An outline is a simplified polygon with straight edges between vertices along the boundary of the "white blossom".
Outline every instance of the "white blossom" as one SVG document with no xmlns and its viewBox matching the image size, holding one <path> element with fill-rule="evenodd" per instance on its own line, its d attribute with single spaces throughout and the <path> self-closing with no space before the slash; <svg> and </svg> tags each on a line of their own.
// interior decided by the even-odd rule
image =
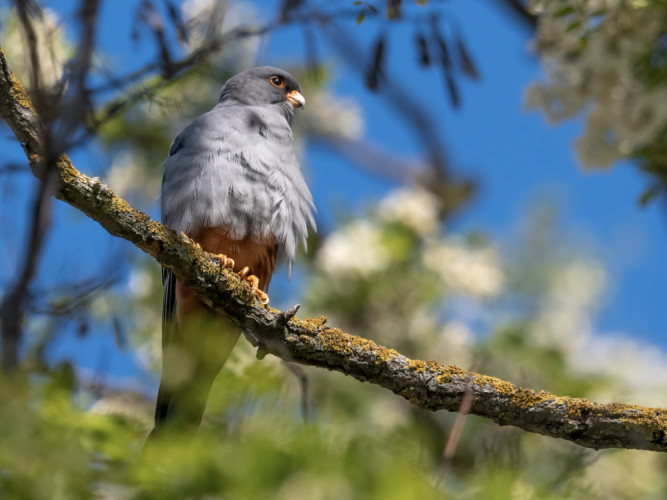
<svg viewBox="0 0 667 500">
<path fill-rule="evenodd" d="M 549 288 L 540 306 L 536 320 L 531 331 L 534 339 L 543 345 L 556 347 L 567 353 L 573 353 L 581 350 L 586 339 L 592 334 L 591 313 L 598 302 L 606 280 L 606 274 L 604 270 L 598 263 L 589 260 L 579 259 L 571 262 L 558 269 L 553 277 Z"/>
<path fill-rule="evenodd" d="M 458 239 L 452 238 L 446 241 L 430 244 L 423 253 L 423 259 L 425 266 L 436 273 L 452 291 L 483 298 L 492 297 L 499 295 L 503 285 L 504 276 L 499 264 L 499 257 L 495 248 L 491 247 L 470 248 Z"/>
<path fill-rule="evenodd" d="M 390 262 L 391 257 L 387 248 L 383 245 L 382 236 L 380 229 L 367 220 L 359 220 L 351 223 L 329 236 L 325 241 L 318 253 L 316 259 L 318 266 L 327 274 L 331 276 L 350 277 L 367 277 L 386 269 Z"/>
<path fill-rule="evenodd" d="M 442 354 L 442 360 L 448 364 L 455 364 L 468 370 L 471 366 L 473 357 L 472 350 L 474 344 L 475 338 L 473 333 L 465 322 L 457 319 L 458 320 L 452 320 L 444 324 L 435 347 L 435 351 Z"/>
<path fill-rule="evenodd" d="M 605 167 L 658 139 L 667 125 L 667 87 L 650 85 L 641 66 L 648 66 L 647 56 L 664 33 L 664 19 L 667 14 L 665 3 L 621 0 L 570 0 L 566 2 L 548 2 L 543 0 L 530 2 L 530 6 L 539 17 L 535 47 L 543 59 L 547 75 L 547 82 L 533 85 L 527 92 L 526 105 L 530 108 L 541 108 L 549 120 L 556 122 L 581 114 L 587 118 L 584 132 L 577 142 L 577 153 L 584 166 Z"/>
<path fill-rule="evenodd" d="M 194 50 L 211 42 L 219 39 L 226 33 L 240 26 L 250 26 L 257 18 L 257 11 L 248 3 L 231 2 L 223 0 L 187 0 L 182 7 L 183 16 L 188 36 L 186 45 L 190 50 Z M 248 62 L 254 60 L 259 49 L 260 39 L 256 37 L 243 37 L 230 44 L 226 44 L 223 50 L 216 55 L 219 64 L 233 68 L 248 68 Z"/>
<path fill-rule="evenodd" d="M 335 96 L 324 90 L 316 91 L 304 90 L 305 97 L 307 102 L 307 112 L 300 115 L 299 119 L 295 121 L 295 130 L 304 134 L 317 134 L 332 138 L 339 138 L 351 140 L 358 140 L 363 136 L 365 125 L 359 105 L 354 99 Z"/>
<path fill-rule="evenodd" d="M 437 233 L 440 227 L 439 211 L 441 204 L 435 195 L 423 189 L 417 188 L 403 188 L 395 191 L 383 200 L 378 207 L 379 216 L 383 221 L 401 223 L 418 235 L 423 237 Z"/>
<path fill-rule="evenodd" d="M 126 197 L 134 190 L 140 189 L 144 190 L 150 196 L 157 196 L 159 189 L 159 179 L 149 173 L 142 165 L 138 158 L 130 151 L 121 151 L 115 155 L 113 159 L 107 175 L 107 181 L 109 185 L 119 196 Z"/>
<path fill-rule="evenodd" d="M 140 268 L 136 268 L 131 271 L 127 286 L 130 293 L 136 298 L 140 299 L 145 298 L 150 294 L 153 284 L 153 279 L 151 273 L 144 269 Z"/>
<path fill-rule="evenodd" d="M 549 290 L 542 303 L 535 322 L 529 330 L 531 337 L 541 345 L 555 348 L 564 354 L 569 369 L 582 374 L 589 374 L 610 379 L 613 383 L 602 384 L 590 397 L 601 400 L 608 400 L 631 397 L 634 404 L 667 405 L 667 398 L 655 399 L 667 390 L 667 357 L 658 348 L 645 344 L 619 332 L 607 333 L 595 331 L 594 314 L 607 279 L 604 269 L 594 261 L 579 259 L 567 264 L 554 275 Z"/>
</svg>

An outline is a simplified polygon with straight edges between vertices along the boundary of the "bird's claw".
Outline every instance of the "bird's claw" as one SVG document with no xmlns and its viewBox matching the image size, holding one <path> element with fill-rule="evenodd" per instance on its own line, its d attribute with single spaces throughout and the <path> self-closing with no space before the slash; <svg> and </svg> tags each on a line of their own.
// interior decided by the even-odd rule
<svg viewBox="0 0 667 500">
<path fill-rule="evenodd" d="M 250 268 L 246 266 L 238 272 L 238 275 L 244 280 L 250 283 L 252 291 L 258 297 L 260 301 L 263 305 L 267 305 L 269 302 L 269 298 L 267 294 L 259 288 L 259 279 L 256 275 L 250 274 Z"/>
<path fill-rule="evenodd" d="M 235 261 L 231 258 L 223 254 L 217 254 L 213 257 L 219 260 L 222 267 L 227 267 L 225 268 L 233 269 L 235 265 Z"/>
</svg>

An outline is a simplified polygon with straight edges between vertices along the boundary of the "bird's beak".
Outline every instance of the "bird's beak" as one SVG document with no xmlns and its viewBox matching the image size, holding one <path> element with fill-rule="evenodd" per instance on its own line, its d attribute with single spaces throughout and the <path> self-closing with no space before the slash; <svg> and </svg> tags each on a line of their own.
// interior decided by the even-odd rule
<svg viewBox="0 0 667 500">
<path fill-rule="evenodd" d="M 287 100 L 296 108 L 304 108 L 306 103 L 305 99 L 299 91 L 294 90 L 287 93 Z"/>
</svg>

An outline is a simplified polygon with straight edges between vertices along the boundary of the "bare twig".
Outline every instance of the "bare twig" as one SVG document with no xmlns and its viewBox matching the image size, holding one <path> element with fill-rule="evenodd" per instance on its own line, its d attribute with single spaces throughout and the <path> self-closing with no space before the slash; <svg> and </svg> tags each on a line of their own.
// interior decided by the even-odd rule
<svg viewBox="0 0 667 500">
<path fill-rule="evenodd" d="M 39 56 L 37 35 L 33 27 L 32 18 L 33 15 L 41 15 L 41 10 L 39 6 L 32 1 L 20 0 L 15 0 L 14 2 L 23 37 L 28 50 L 28 54 L 30 69 L 29 77 L 31 90 L 38 93 L 42 87 L 41 76 L 40 70 L 41 66 Z"/>
<path fill-rule="evenodd" d="M 422 185 L 436 194 L 443 202 L 442 211 L 444 216 L 454 211 L 471 196 L 474 190 L 474 184 L 470 181 L 463 179 L 455 179 L 451 171 L 449 159 L 444 146 L 440 128 L 411 94 L 390 78 L 383 78 L 380 73 L 381 82 L 378 88 L 378 93 L 413 127 L 417 137 L 422 143 L 426 151 L 427 159 L 424 164 L 427 168 L 417 173 L 416 177 Z M 347 60 L 351 65 L 363 73 L 365 61 L 364 54 L 348 34 L 329 19 L 320 19 L 320 25 L 324 33 L 328 35 L 329 40 Z M 406 173 L 405 176 L 414 175 L 414 173 Z"/>
<path fill-rule="evenodd" d="M 537 23 L 537 17 L 529 12 L 524 1 L 520 0 L 501 0 L 501 4 L 508 8 L 511 12 L 517 16 L 517 18 L 523 22 L 525 26 L 532 30 L 536 29 Z"/>
<path fill-rule="evenodd" d="M 309 419 L 308 389 L 308 377 L 302 367 L 297 364 L 287 362 L 283 362 L 284 366 L 295 376 L 299 383 L 301 396 L 301 412 L 303 421 L 308 423 Z"/>
<path fill-rule="evenodd" d="M 328 148 L 344 156 L 371 174 L 404 184 L 417 183 L 420 174 L 428 173 L 428 165 L 416 158 L 404 157 L 388 152 L 365 141 L 337 137 L 333 138 L 314 135 L 309 139 L 317 141 L 318 145 Z"/>
<path fill-rule="evenodd" d="M 378 90 L 386 97 L 386 101 L 402 115 L 415 128 L 417 135 L 423 143 L 427 151 L 432 167 L 443 177 L 449 177 L 449 161 L 443 146 L 443 141 L 439 134 L 440 128 L 433 122 L 423 109 L 408 92 L 392 80 L 385 78 Z M 363 73 L 366 58 L 364 54 L 345 31 L 328 18 L 320 21 L 321 30 L 327 35 L 330 42 L 346 59 L 351 65 Z"/>
<path fill-rule="evenodd" d="M 19 271 L 7 291 L 0 306 L 0 319 L 2 326 L 2 368 L 7 373 L 12 373 L 17 369 L 19 361 L 19 345 L 21 341 L 25 301 L 30 283 L 36 271 L 43 243 L 50 221 L 50 209 L 55 189 L 55 174 L 49 167 L 49 150 L 42 147 L 49 143 L 48 136 L 38 118 L 35 118 L 35 132 L 47 136 L 40 144 L 39 153 L 40 157 L 33 170 L 40 181 L 35 190 L 32 210 L 23 260 L 17 267 Z M 29 2 L 17 1 L 16 8 L 28 50 L 30 65 L 30 77 L 31 89 L 36 97 L 41 101 L 41 78 L 37 36 L 33 27 L 30 9 L 34 11 L 39 7 Z"/>
<path fill-rule="evenodd" d="M 79 11 L 79 19 L 81 35 L 76 56 L 70 65 L 69 76 L 70 85 L 67 93 L 60 120 L 56 123 L 54 128 L 53 139 L 63 152 L 68 145 L 71 138 L 75 132 L 85 121 L 87 115 L 92 113 L 92 106 L 87 85 L 87 80 L 92 61 L 95 44 L 95 35 L 99 0 L 81 0 Z"/>
<path fill-rule="evenodd" d="M 13 373 L 18 366 L 18 352 L 22 334 L 22 325 L 25 307 L 25 300 L 28 294 L 28 288 L 36 271 L 44 239 L 50 223 L 50 210 L 52 197 L 55 193 L 55 176 L 53 168 L 44 173 L 36 190 L 28 236 L 23 263 L 19 266 L 20 270 L 5 296 L 0 312 L 0 317 L 2 325 L 2 368 L 7 373 Z"/>
<path fill-rule="evenodd" d="M 50 224 L 51 202 L 56 190 L 55 182 L 57 178 L 54 167 L 59 151 L 67 145 L 70 137 L 81 122 L 81 118 L 85 113 L 87 98 L 85 83 L 91 62 L 94 43 L 94 30 L 98 0 L 82 0 L 80 15 L 82 30 L 82 37 L 72 73 L 73 86 L 68 111 L 58 125 L 58 131 L 55 135 L 39 118 L 35 116 L 35 130 L 42 135 L 42 140 L 35 144 L 34 152 L 38 157 L 38 161 L 33 161 L 32 168 L 40 182 L 36 189 L 23 263 L 18 266 L 19 272 L 6 294 L 1 307 L 3 349 L 2 354 L 2 365 L 5 372 L 12 373 L 18 366 L 18 350 L 22 335 L 22 326 L 29 286 L 35 274 L 41 254 L 43 242 Z M 28 10 L 28 2 L 17 2 L 17 12 L 28 42 L 31 68 L 31 90 L 39 98 L 40 106 L 38 111 L 49 106 L 46 100 L 41 102 L 46 95 L 41 87 L 40 66 L 37 46 L 38 42 Z"/>
<path fill-rule="evenodd" d="M 104 293 L 117 282 L 117 278 L 106 275 L 102 278 L 96 279 L 87 279 L 77 282 L 64 283 L 54 287 L 39 289 L 30 294 L 29 300 L 26 309 L 30 313 L 41 315 L 66 318 L 79 315 L 91 302 Z"/>
<path fill-rule="evenodd" d="M 443 462 L 441 468 L 441 472 L 436 484 L 442 484 L 451 466 L 454 455 L 462 434 L 466 419 L 472 408 L 474 399 L 472 386 L 469 386 L 466 390 L 455 420 L 448 438 L 443 455 Z M 474 361 L 471 371 L 476 371 L 479 365 L 479 361 Z"/>
</svg>

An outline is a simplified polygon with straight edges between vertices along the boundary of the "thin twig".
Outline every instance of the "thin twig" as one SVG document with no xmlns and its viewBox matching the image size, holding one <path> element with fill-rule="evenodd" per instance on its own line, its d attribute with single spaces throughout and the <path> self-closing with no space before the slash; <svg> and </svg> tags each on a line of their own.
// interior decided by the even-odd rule
<svg viewBox="0 0 667 500">
<path fill-rule="evenodd" d="M 47 168 L 36 189 L 24 258 L 22 265 L 18 266 L 20 271 L 5 296 L 0 313 L 2 328 L 2 368 L 7 373 L 13 373 L 18 367 L 19 353 L 19 346 L 22 336 L 22 331 L 25 303 L 30 283 L 35 274 L 41 253 L 43 242 L 50 223 L 50 215 L 52 198 L 55 193 L 55 184 L 56 176 L 53 169 Z"/>
<path fill-rule="evenodd" d="M 70 66 L 70 87 L 67 92 L 65 104 L 62 109 L 61 119 L 55 124 L 53 136 L 55 143 L 59 145 L 60 150 L 64 151 L 69 145 L 70 140 L 74 133 L 85 121 L 86 115 L 93 113 L 87 85 L 87 81 L 92 62 L 95 43 L 95 36 L 98 14 L 99 0 L 81 0 L 79 11 L 79 20 L 81 35 L 81 39 L 78 45 L 77 54 Z"/>
<path fill-rule="evenodd" d="M 524 2 L 520 0 L 502 0 L 501 3 L 502 3 L 523 22 L 525 26 L 532 30 L 536 29 L 537 23 L 537 17 L 528 11 Z"/>
<path fill-rule="evenodd" d="M 466 419 L 472 408 L 474 400 L 473 388 L 471 384 L 467 387 L 464 395 L 454 423 L 450 432 L 444 451 L 440 474 L 435 484 L 439 486 L 443 484 L 448 471 L 450 470 L 453 458 L 462 434 Z M 479 367 L 481 361 L 477 360 L 472 364 L 471 371 L 476 371 Z"/>
<path fill-rule="evenodd" d="M 30 68 L 29 78 L 31 91 L 38 92 L 42 89 L 41 80 L 41 67 L 38 49 L 38 40 L 33 26 L 31 10 L 38 14 L 41 13 L 39 6 L 31 1 L 21 0 L 14 0 L 16 10 L 21 29 L 28 52 L 28 56 Z"/>
<path fill-rule="evenodd" d="M 297 364 L 284 361 L 283 364 L 289 371 L 293 373 L 299 382 L 301 398 L 300 397 L 301 404 L 300 404 L 303 422 L 307 422 L 311 419 L 309 418 L 308 389 L 308 378 L 304 369 Z"/>
</svg>

